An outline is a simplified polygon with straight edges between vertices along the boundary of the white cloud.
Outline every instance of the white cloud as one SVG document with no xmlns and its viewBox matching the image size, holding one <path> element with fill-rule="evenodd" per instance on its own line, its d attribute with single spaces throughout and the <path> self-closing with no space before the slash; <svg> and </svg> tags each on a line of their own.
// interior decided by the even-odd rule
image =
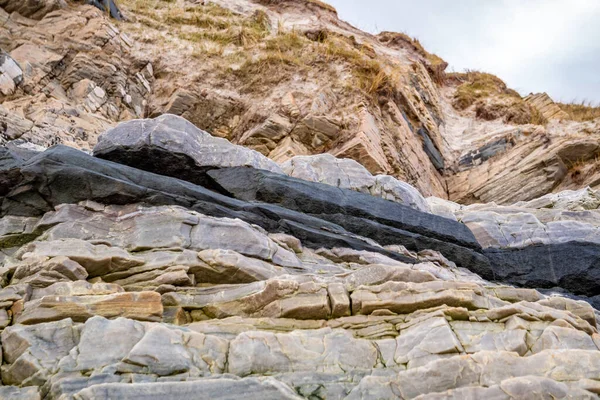
<svg viewBox="0 0 600 400">
<path fill-rule="evenodd" d="M 588 99 L 600 103 L 600 0 L 463 0 L 459 1 L 437 0 L 328 0 L 338 9 L 341 18 L 347 20 L 360 28 L 373 32 L 384 30 L 400 31 L 418 37 L 427 50 L 438 54 L 450 63 L 450 68 L 459 71 L 466 69 L 477 69 L 494 73 L 523 93 L 547 91 L 556 100 Z"/>
</svg>

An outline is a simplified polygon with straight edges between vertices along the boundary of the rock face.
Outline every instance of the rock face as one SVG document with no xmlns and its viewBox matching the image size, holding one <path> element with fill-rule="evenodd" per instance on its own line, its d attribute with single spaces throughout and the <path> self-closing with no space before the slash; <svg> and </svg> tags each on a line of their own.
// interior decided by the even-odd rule
<svg viewBox="0 0 600 400">
<path fill-rule="evenodd" d="M 539 93 L 535 94 L 531 94 L 523 99 L 527 102 L 539 110 L 540 113 L 544 115 L 548 119 L 568 119 L 569 115 L 558 107 L 546 93 Z"/>
<path fill-rule="evenodd" d="M 386 175 L 373 176 L 369 171 L 357 162 L 351 159 L 338 159 L 329 154 L 323 154 L 314 156 L 297 156 L 283 163 L 281 167 L 287 175 L 304 180 L 322 183 L 342 188 L 349 189 L 394 201 L 425 212 L 429 212 L 429 207 L 426 201 L 416 189 L 408 184 Z"/>
<path fill-rule="evenodd" d="M 119 121 L 144 116 L 148 96 L 151 92 L 154 72 L 151 63 L 146 59 L 131 54 L 133 44 L 130 38 L 110 22 L 102 11 L 94 7 L 67 3 L 63 0 L 28 0 L 24 1 L 2 0 L 0 4 L 0 58 L 0 145 L 19 138 L 46 147 L 59 143 L 90 150 L 95 144 L 98 135 Z"/>
<path fill-rule="evenodd" d="M 445 63 L 402 34 L 368 35 L 339 20 L 331 6 L 316 0 L 257 1 L 235 0 L 155 2 L 150 13 L 144 2 L 120 0 L 126 19 L 116 27 L 102 10 L 120 18 L 113 1 L 0 0 L 0 211 L 0 398 L 62 400 L 103 399 L 460 399 L 599 398 L 600 342 L 597 319 L 600 306 L 600 214 L 597 121 L 569 122 L 541 95 L 521 101 L 552 120 L 545 126 L 481 119 L 476 104 L 461 110 L 452 107 L 461 88 L 444 76 Z"/>
<path fill-rule="evenodd" d="M 23 81 L 23 72 L 21 68 L 15 60 L 11 58 L 8 54 L 0 50 L 0 93 L 5 96 L 13 94 L 17 88 Z"/>
<path fill-rule="evenodd" d="M 271 399 L 456 398 L 472 397 L 527 398 L 531 391 L 559 398 L 596 398 L 600 373 L 600 345 L 595 308 L 600 244 L 590 241 L 564 241 L 571 223 L 587 220 L 586 230 L 596 225 L 597 194 L 590 189 L 550 196 L 509 208 L 490 205 L 465 206 L 419 197 L 410 188 L 392 201 L 368 194 L 383 177 L 373 177 L 350 161 L 312 158 L 283 166 L 293 176 L 308 174 L 307 180 L 252 167 L 270 164 L 267 159 L 221 140 L 216 141 L 178 117 L 166 116 L 153 120 L 128 122 L 102 137 L 97 152 L 103 159 L 60 145 L 39 153 L 16 143 L 0 151 L 1 210 L 0 229 L 0 319 L 2 359 L 0 395 L 20 399 L 189 398 L 201 393 L 214 399 L 251 398 Z M 564 233 L 540 243 L 518 239 L 517 233 L 533 238 L 519 222 L 537 218 L 540 225 L 560 222 Z M 417 209 L 419 201 L 430 209 L 451 219 Z M 496 232 L 515 238 L 507 246 Z M 502 224 L 501 215 L 517 222 Z M 563 291 L 569 298 L 545 291 Z"/>
<path fill-rule="evenodd" d="M 596 190 L 600 183 L 597 138 L 600 127 L 599 121 L 576 122 L 544 93 L 521 98 L 499 82 L 521 107 L 511 111 L 529 118 L 502 118 L 505 104 L 491 95 L 464 109 L 453 107 L 462 90 L 455 75 L 443 73 L 448 64 L 402 33 L 385 32 L 373 37 L 340 20 L 332 8 L 310 0 L 271 1 L 215 0 L 208 3 L 183 0 L 157 3 L 151 14 L 139 1 L 121 0 L 118 10 L 113 0 L 0 0 L 0 144 L 20 138 L 47 147 L 59 143 L 88 151 L 95 146 L 99 134 L 123 121 L 173 114 L 184 117 L 200 129 L 256 151 L 280 164 L 296 157 L 295 163 L 305 163 L 304 156 L 327 154 L 356 161 L 367 170 L 360 172 L 367 180 L 355 189 L 428 211 L 421 199 L 411 189 L 410 184 L 423 194 L 470 204 L 479 202 L 505 204 L 531 200 L 550 193 L 590 186 Z M 342 169 L 358 170 L 346 162 L 318 178 L 330 183 Z M 315 173 L 327 161 L 309 161 Z M 231 27 L 244 27 L 244 34 L 240 37 Z M 126 20 L 117 26 L 112 23 L 124 15 Z M 374 184 L 365 172 L 375 175 Z M 481 103 L 487 106 L 482 117 Z"/>
<path fill-rule="evenodd" d="M 121 124 L 101 135 L 98 143 L 94 148 L 94 156 L 134 166 L 146 170 L 156 170 L 156 160 L 160 160 L 161 174 L 175 177 L 197 183 L 202 183 L 202 171 L 219 167 L 247 166 L 277 173 L 284 173 L 276 163 L 259 153 L 241 146 L 235 146 L 224 139 L 215 137 L 199 129 L 189 122 L 178 116 L 167 114 L 155 119 L 145 120 L 136 120 Z"/>
</svg>

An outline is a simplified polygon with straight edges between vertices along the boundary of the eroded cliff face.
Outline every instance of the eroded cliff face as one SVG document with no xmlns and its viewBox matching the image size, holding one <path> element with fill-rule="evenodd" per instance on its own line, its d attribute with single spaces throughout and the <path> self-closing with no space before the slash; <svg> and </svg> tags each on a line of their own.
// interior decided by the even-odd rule
<svg viewBox="0 0 600 400">
<path fill-rule="evenodd" d="M 206 2 L 125 0 L 120 5 L 128 20 L 118 23 L 91 6 L 73 3 L 36 1 L 27 7 L 5 2 L 5 9 L 15 13 L 2 13 L 2 48 L 23 71 L 18 83 L 6 66 L 3 76 L 13 79 L 2 92 L 1 118 L 4 141 L 19 138 L 44 146 L 59 143 L 90 150 L 99 134 L 119 121 L 168 113 L 180 115 L 213 134 L 258 151 L 280 163 L 294 156 L 327 153 L 361 162 L 372 174 L 389 174 L 416 186 L 422 193 L 465 203 L 488 202 L 508 203 L 532 199 L 551 192 L 600 184 L 597 121 L 574 122 L 546 96 L 533 96 L 523 99 L 497 79 L 472 79 L 470 74 L 445 74 L 446 63 L 406 35 L 388 32 L 373 36 L 340 21 L 332 7 L 313 1 L 254 1 L 222 0 Z"/>
<path fill-rule="evenodd" d="M 600 391 L 600 340 L 597 318 L 600 305 L 600 215 L 598 119 L 578 118 L 543 94 L 523 98 L 495 76 L 480 73 L 446 74 L 444 61 L 423 49 L 419 42 L 398 33 L 366 34 L 339 20 L 334 9 L 318 0 L 118 1 L 126 20 L 117 22 L 99 9 L 111 5 L 104 1 L 0 0 L 0 397 L 20 400 L 145 399 L 306 399 L 597 398 Z"/>
</svg>

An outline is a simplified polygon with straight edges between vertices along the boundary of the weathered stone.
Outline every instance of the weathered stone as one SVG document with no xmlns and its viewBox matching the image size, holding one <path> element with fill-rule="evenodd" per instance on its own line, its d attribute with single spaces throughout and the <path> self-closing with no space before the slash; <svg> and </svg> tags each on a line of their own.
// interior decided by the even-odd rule
<svg viewBox="0 0 600 400">
<path fill-rule="evenodd" d="M 200 376 L 215 373 L 223 373 L 227 356 L 228 344 L 225 340 L 196 333 L 184 333 L 180 331 L 170 329 L 162 325 L 155 325 L 148 329 L 140 341 L 135 345 L 117 368 L 121 372 L 131 372 L 167 376 L 182 373 L 189 373 L 196 376 Z"/>
<path fill-rule="evenodd" d="M 464 307 L 470 309 L 489 308 L 489 301 L 478 289 L 478 285 L 459 282 L 436 282 L 416 283 L 390 282 L 377 286 L 365 286 L 357 288 L 351 295 L 353 314 L 369 314 L 376 310 L 385 309 L 400 314 L 411 313 L 419 309 L 436 307 L 444 304 L 453 307 Z"/>
<path fill-rule="evenodd" d="M 571 328 L 567 328 L 556 326 L 549 326 L 544 330 L 531 349 L 532 353 L 538 353 L 545 350 L 554 349 L 569 349 L 592 350 L 597 350 L 597 347 L 589 334 Z"/>
<path fill-rule="evenodd" d="M 326 247 L 352 247 L 356 249 L 374 251 L 407 262 L 412 262 L 410 258 L 382 249 L 368 241 L 346 231 L 340 226 L 303 214 L 274 205 L 262 205 L 250 204 L 223 196 L 201 187 L 171 178 L 160 176 L 90 157 L 84 153 L 61 146 L 57 146 L 32 159 L 23 169 L 34 181 L 27 183 L 21 181 L 22 189 L 15 188 L 3 199 L 2 214 L 21 215 L 37 215 L 50 210 L 50 205 L 56 206 L 61 204 L 92 200 L 122 204 L 141 202 L 153 205 L 177 204 L 213 217 L 240 218 L 247 222 L 259 225 L 268 230 L 278 232 L 284 231 L 301 239 L 304 245 L 315 248 Z M 14 172 L 14 162 L 23 164 L 23 160 L 13 161 L 11 165 L 0 171 L 0 180 Z M 48 181 L 49 187 L 33 178 L 38 175 L 55 176 Z M 75 174 L 80 177 L 73 182 L 71 174 Z M 85 182 L 86 190 L 81 190 L 81 182 Z M 44 193 L 44 198 L 40 197 L 39 189 Z M 105 267 L 101 263 L 93 267 Z"/>
<path fill-rule="evenodd" d="M 390 176 L 374 176 L 365 168 L 356 161 L 349 159 L 338 159 L 329 154 L 323 154 L 314 156 L 300 156 L 292 158 L 281 165 L 284 172 L 290 176 L 308 181 L 317 182 L 357 191 L 400 203 L 424 212 L 428 212 L 429 208 L 425 200 L 415 188 Z"/>
<path fill-rule="evenodd" d="M 255 332 L 243 333 L 231 342 L 231 347 L 229 359 L 229 371 L 239 376 L 246 376 L 252 374 L 266 374 L 280 372 L 307 371 L 336 372 L 344 372 L 350 369 L 370 369 L 375 366 L 377 359 L 377 352 L 374 346 L 368 341 L 353 338 L 347 333 L 343 331 L 327 329 L 304 332 L 299 331 L 286 334 L 277 334 L 266 332 Z"/>
<path fill-rule="evenodd" d="M 57 9 L 68 7 L 64 0 L 34 0 L 18 1 L 2 0 L 0 3 L 0 7 L 3 7 L 8 13 L 16 12 L 26 17 L 34 19 L 40 19 L 48 13 Z"/>
<path fill-rule="evenodd" d="M 73 239 L 67 239 L 58 241 L 44 242 L 34 242 L 22 248 L 20 257 L 25 261 L 30 257 L 67 257 L 78 263 L 85 268 L 90 277 L 95 277 L 141 265 L 145 262 L 142 259 L 132 256 L 127 252 L 118 248 L 114 248 L 104 245 L 95 245 L 81 240 Z"/>
<path fill-rule="evenodd" d="M 394 360 L 396 364 L 408 364 L 410 369 L 412 363 L 418 363 L 420 358 L 427 358 L 432 355 L 459 353 L 464 351 L 463 347 L 456 337 L 447 321 L 443 318 L 431 318 L 420 323 L 410 326 L 405 329 L 400 328 L 400 335 L 396 340 L 396 347 L 394 355 Z"/>
<path fill-rule="evenodd" d="M 33 260 L 17 266 L 11 280 L 11 284 L 22 283 L 27 283 L 35 287 L 44 287 L 49 286 L 56 282 L 64 282 L 84 280 L 87 278 L 88 274 L 84 268 L 76 262 L 64 257 L 55 257 L 48 260 L 44 258 L 37 260 Z"/>
<path fill-rule="evenodd" d="M 2 343 L 4 360 L 9 364 L 2 367 L 2 379 L 5 384 L 26 385 L 42 385 L 49 375 L 49 371 L 53 369 L 62 357 L 66 356 L 79 340 L 79 334 L 71 319 L 66 319 L 58 322 L 27 326 L 17 325 L 6 328 L 2 333 Z"/>
<path fill-rule="evenodd" d="M 163 294 L 163 303 L 167 306 L 180 306 L 185 309 L 202 310 L 205 314 L 214 318 L 225 318 L 231 316 L 242 316 L 311 319 L 327 319 L 331 314 L 328 295 L 326 287 L 310 282 L 300 284 L 295 281 L 273 279 L 242 285 L 223 285 L 215 288 L 197 289 L 187 292 L 175 292 Z"/>
<path fill-rule="evenodd" d="M 18 86 L 23 82 L 23 72 L 19 64 L 6 53 L 0 49 L 0 94 L 7 96 L 13 94 Z"/>
<path fill-rule="evenodd" d="M 208 169 L 222 167 L 247 166 L 282 173 L 278 165 L 257 152 L 229 143 L 226 139 L 216 138 L 201 130 L 181 117 L 167 114 L 152 120 L 138 120 L 124 123 L 100 136 L 98 143 L 94 149 L 95 156 L 133 166 L 146 170 L 155 171 L 157 158 L 162 160 L 161 175 L 173 176 L 196 183 L 203 184 L 203 176 L 197 172 Z"/>
<path fill-rule="evenodd" d="M 96 315 L 109 318 L 122 317 L 145 321 L 161 321 L 163 309 L 160 294 L 153 292 L 141 292 L 139 293 L 121 293 L 106 295 L 60 296 L 47 296 L 26 303 L 24 311 L 16 321 L 21 324 L 37 324 L 42 322 L 55 321 L 65 318 L 71 318 L 77 322 L 82 322 Z"/>
<path fill-rule="evenodd" d="M 348 190 L 342 190 L 318 183 L 310 183 L 295 179 L 262 171 L 243 168 L 209 170 L 208 175 L 224 189 L 240 200 L 274 203 L 290 209 L 312 215 L 341 226 L 350 231 L 375 240 L 384 245 L 399 244 L 411 250 L 433 249 L 439 251 L 449 259 L 478 273 L 484 277 L 491 278 L 493 273 L 487 264 L 487 260 L 476 252 L 479 247 L 471 233 L 465 226 L 448 219 L 417 211 L 405 206 Z"/>
<path fill-rule="evenodd" d="M 282 274 L 282 269 L 262 261 L 250 258 L 230 250 L 206 250 L 198 253 L 198 257 L 207 264 L 207 266 L 194 269 L 190 272 L 195 273 L 197 282 L 216 283 L 247 283 L 257 281 L 266 280 Z"/>
<path fill-rule="evenodd" d="M 14 386 L 0 386 L 0 398 L 19 400 L 41 400 L 41 396 L 37 387 L 29 387 L 21 388 Z"/>
<path fill-rule="evenodd" d="M 342 284 L 329 284 L 327 288 L 328 293 L 329 297 L 329 301 L 331 306 L 331 318 L 337 318 L 350 315 L 351 314 L 349 293 L 348 293 Z"/>
<path fill-rule="evenodd" d="M 524 286 L 544 288 L 561 287 L 578 294 L 592 296 L 600 293 L 600 268 L 600 245 L 582 242 L 569 242 L 552 245 L 538 245 L 517 249 L 502 250 L 488 249 L 485 254 L 489 257 L 494 269 L 495 276 L 501 281 Z"/>
<path fill-rule="evenodd" d="M 424 366 L 403 371 L 391 378 L 365 378 L 350 395 L 348 399 L 361 398 L 367 393 L 392 393 L 401 398 L 412 398 L 429 393 L 441 393 L 447 390 L 478 386 L 490 387 L 500 384 L 507 380 L 524 377 L 536 379 L 536 377 L 559 381 L 576 380 L 595 375 L 600 367 L 600 352 L 576 350 L 569 354 L 558 351 L 547 351 L 528 357 L 519 357 L 516 353 L 483 351 L 470 356 L 457 356 L 434 361 Z M 518 382 L 505 385 L 510 393 L 523 393 L 523 389 L 519 389 Z M 467 395 L 466 389 L 456 394 Z M 552 392 L 547 386 L 543 393 Z M 475 389 L 474 394 L 479 392 Z"/>
<path fill-rule="evenodd" d="M 117 383 L 111 384 L 94 385 L 77 393 L 76 397 L 81 400 L 91 400 L 101 398 L 128 398 L 133 396 L 150 400 L 154 399 L 158 400 L 167 397 L 174 400 L 182 400 L 197 396 L 200 392 L 204 396 L 211 398 L 228 399 L 234 400 L 240 398 L 262 400 L 297 400 L 302 399 L 292 389 L 272 378 L 261 380 L 254 378 L 238 379 L 206 379 L 190 382 L 171 382 L 124 384 Z"/>
<path fill-rule="evenodd" d="M 517 329 L 505 330 L 505 325 L 501 323 L 489 323 L 483 322 L 475 323 L 464 321 L 451 321 L 450 326 L 467 353 L 475 353 L 479 351 L 512 351 L 517 353 L 522 356 L 528 351 L 528 347 L 526 337 L 527 331 L 523 329 Z"/>
<path fill-rule="evenodd" d="M 74 360 L 67 359 L 61 360 L 61 368 L 65 370 L 84 371 L 97 369 L 120 362 L 134 347 L 142 338 L 145 333 L 145 328 L 143 324 L 139 322 L 121 318 L 114 320 L 108 320 L 102 317 L 96 316 L 87 320 L 81 333 L 81 338 L 77 344 L 77 351 L 70 353 L 70 357 Z M 103 340 L 97 340 L 100 336 Z"/>
</svg>

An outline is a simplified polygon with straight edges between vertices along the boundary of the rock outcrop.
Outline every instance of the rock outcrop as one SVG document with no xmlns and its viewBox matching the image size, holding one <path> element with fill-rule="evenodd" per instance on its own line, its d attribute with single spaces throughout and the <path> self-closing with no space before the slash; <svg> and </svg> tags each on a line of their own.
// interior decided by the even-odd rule
<svg viewBox="0 0 600 400">
<path fill-rule="evenodd" d="M 184 117 L 199 128 L 259 152 L 280 164 L 295 157 L 324 154 L 358 161 L 371 175 L 388 175 L 368 189 L 369 193 L 399 199 L 407 192 L 393 178 L 409 183 L 426 196 L 434 196 L 462 203 L 511 203 L 530 200 L 547 194 L 589 186 L 597 190 L 600 180 L 597 146 L 598 121 L 573 122 L 570 115 L 543 94 L 522 98 L 499 79 L 483 73 L 482 90 L 472 89 L 460 74 L 444 74 L 447 63 L 404 34 L 385 32 L 373 37 L 340 20 L 329 6 L 306 0 L 280 2 L 216 0 L 207 3 L 182 0 L 157 3 L 152 12 L 139 1 L 123 0 L 120 5 L 128 21 L 116 22 L 100 10 L 121 17 L 112 0 L 73 2 L 53 0 L 5 0 L 0 3 L 0 46 L 4 51 L 0 64 L 0 141 L 5 142 L 19 138 L 47 147 L 59 143 L 88 150 L 95 146 L 98 135 L 124 120 L 174 114 Z M 457 108 L 457 98 L 468 103 Z"/>
<path fill-rule="evenodd" d="M 5 51 L 0 54 L 0 143 L 20 139 L 47 147 L 59 143 L 90 150 L 95 145 L 97 136 L 119 121 L 144 115 L 154 73 L 151 62 L 131 54 L 132 41 L 105 17 L 101 10 L 88 6 L 77 6 L 76 11 L 64 1 L 28 0 L 28 1 L 0 1 L 0 38 L 0 48 Z"/>
<path fill-rule="evenodd" d="M 480 73 L 482 89 L 474 93 L 460 74 L 444 74 L 447 64 L 408 36 L 387 31 L 373 37 L 339 20 L 334 8 L 317 0 L 233 0 L 156 2 L 119 1 L 126 22 L 112 0 L 71 2 L 60 0 L 0 0 L 0 398 L 32 400 L 135 399 L 463 399 L 598 398 L 600 391 L 600 338 L 597 319 L 600 307 L 600 215 L 598 121 L 575 122 L 543 95 L 523 99 L 496 77 Z"/>
<path fill-rule="evenodd" d="M 533 93 L 523 99 L 528 103 L 539 110 L 540 113 L 546 118 L 550 120 L 555 119 L 568 119 L 569 117 L 568 113 L 560 109 L 560 107 L 554 103 L 547 93 L 541 93 L 533 94 Z"/>
<path fill-rule="evenodd" d="M 291 174 L 307 174 L 308 181 L 258 168 L 271 165 L 267 158 L 210 136 L 178 117 L 168 116 L 123 124 L 100 139 L 96 153 L 104 159 L 61 145 L 41 152 L 16 143 L 2 149 L 0 167 L 2 217 L 0 221 L 0 315 L 2 359 L 0 395 L 19 399 L 188 398 L 199 391 L 213 398 L 328 398 L 332 399 L 485 397 L 526 398 L 531 390 L 557 397 L 595 398 L 600 371 L 600 344 L 595 311 L 600 245 L 593 241 L 565 241 L 550 235 L 547 242 L 525 241 L 495 245 L 491 220 L 484 226 L 475 216 L 501 215 L 502 206 L 464 206 L 420 197 L 414 189 L 392 180 L 405 194 L 392 200 L 368 194 L 382 177 L 373 177 L 352 162 L 319 157 L 292 161 L 282 168 Z M 598 205 L 596 192 L 585 190 L 514 205 L 535 215 L 576 220 L 595 213 Z M 497 228 L 509 235 L 524 231 L 519 224 L 502 224 Z M 452 219 L 418 209 L 417 202 L 433 212 L 443 209 Z M 315 168 L 323 163 L 337 168 Z"/>
</svg>

